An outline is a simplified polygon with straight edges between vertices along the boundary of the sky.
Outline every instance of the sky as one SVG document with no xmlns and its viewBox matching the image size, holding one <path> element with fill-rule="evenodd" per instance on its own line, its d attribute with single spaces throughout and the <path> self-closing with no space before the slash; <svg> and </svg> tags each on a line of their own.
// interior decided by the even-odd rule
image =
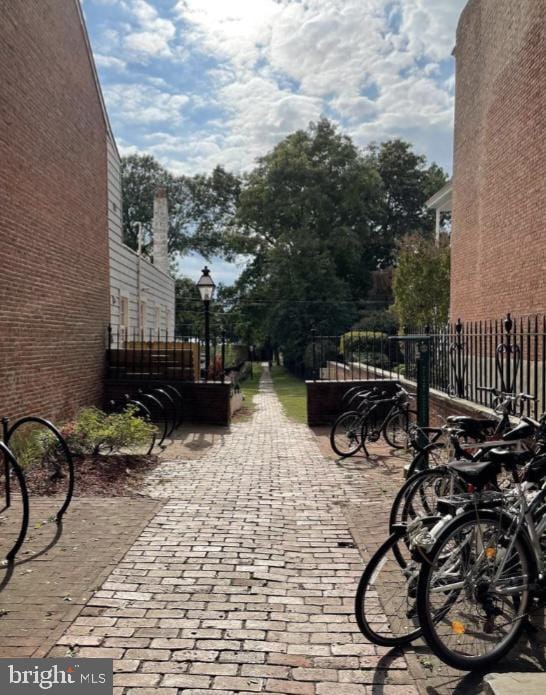
<svg viewBox="0 0 546 695">
<path fill-rule="evenodd" d="M 207 173 L 219 164 L 239 174 L 250 169 L 253 163 L 287 135 L 324 115 L 336 123 L 361 147 L 398 136 L 411 141 L 416 149 L 451 173 L 454 94 L 454 49 L 457 20 L 467 0 L 81 0 L 110 120 L 121 153 L 145 152 L 153 155 L 174 174 Z M 241 269 L 214 259 L 219 280 L 231 282 Z M 196 257 L 183 259 L 183 273 L 192 276 L 203 260 Z"/>
</svg>

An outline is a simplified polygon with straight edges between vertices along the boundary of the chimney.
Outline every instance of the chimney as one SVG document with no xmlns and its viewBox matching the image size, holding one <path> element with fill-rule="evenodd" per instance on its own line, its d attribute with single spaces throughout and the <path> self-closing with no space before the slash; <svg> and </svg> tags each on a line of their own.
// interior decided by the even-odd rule
<svg viewBox="0 0 546 695">
<path fill-rule="evenodd" d="M 153 257 L 154 265 L 160 270 L 168 275 L 169 269 L 168 242 L 168 229 L 169 225 L 168 210 L 168 202 L 165 187 L 160 187 L 155 190 L 153 209 L 153 221 L 152 225 L 153 237 Z"/>
</svg>

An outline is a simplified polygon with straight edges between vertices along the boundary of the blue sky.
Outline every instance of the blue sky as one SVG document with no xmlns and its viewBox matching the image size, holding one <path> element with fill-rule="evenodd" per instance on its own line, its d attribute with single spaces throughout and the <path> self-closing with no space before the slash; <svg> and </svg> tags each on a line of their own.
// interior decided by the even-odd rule
<svg viewBox="0 0 546 695">
<path fill-rule="evenodd" d="M 413 142 L 416 149 L 451 172 L 454 87 L 454 61 L 452 57 L 457 20 L 466 0 L 81 0 L 113 130 L 122 153 L 150 152 L 176 175 L 210 171 L 217 163 L 241 173 L 286 135 L 325 115 L 339 124 L 360 146 L 398 136 Z M 240 269 L 216 261 L 217 278 L 230 282 Z M 181 265 L 184 274 L 193 276 L 202 259 L 186 258 Z"/>
</svg>

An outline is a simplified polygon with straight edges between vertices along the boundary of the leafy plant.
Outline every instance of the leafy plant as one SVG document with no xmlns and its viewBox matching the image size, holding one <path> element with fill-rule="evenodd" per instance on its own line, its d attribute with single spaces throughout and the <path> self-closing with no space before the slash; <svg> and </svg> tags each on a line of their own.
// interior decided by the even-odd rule
<svg viewBox="0 0 546 695">
<path fill-rule="evenodd" d="M 408 326 L 441 325 L 448 320 L 450 291 L 450 251 L 449 242 L 443 239 L 438 247 L 434 241 L 424 239 L 417 234 L 409 235 L 399 244 L 397 260 L 398 265 L 394 272 L 393 283 L 394 304 L 392 308 L 398 317 L 401 328 Z"/>
<path fill-rule="evenodd" d="M 387 348 L 387 341 L 388 337 L 386 333 L 370 331 L 349 331 L 342 335 L 339 349 L 341 354 L 353 353 L 357 355 L 360 353 L 384 353 Z"/>
<path fill-rule="evenodd" d="M 60 431 L 73 455 L 80 455 L 118 452 L 123 449 L 136 448 L 148 444 L 156 430 L 154 425 L 137 416 L 137 407 L 131 406 L 121 413 L 107 414 L 95 407 L 85 408 L 79 412 L 74 422 L 65 425 Z M 61 474 L 60 463 L 65 456 L 56 436 L 50 431 L 40 426 L 20 428 L 10 441 L 10 445 L 20 465 L 25 469 L 37 464 L 51 467 L 53 474 L 57 476 Z"/>
<path fill-rule="evenodd" d="M 149 442 L 156 430 L 154 425 L 137 416 L 138 409 L 134 406 L 128 406 L 125 410 L 119 413 L 107 414 L 95 407 L 86 408 L 80 411 L 74 423 L 73 434 L 69 439 L 69 447 L 73 443 L 85 453 L 96 455 L 102 452 L 111 453 L 127 448 L 135 448 L 144 445 Z"/>
</svg>

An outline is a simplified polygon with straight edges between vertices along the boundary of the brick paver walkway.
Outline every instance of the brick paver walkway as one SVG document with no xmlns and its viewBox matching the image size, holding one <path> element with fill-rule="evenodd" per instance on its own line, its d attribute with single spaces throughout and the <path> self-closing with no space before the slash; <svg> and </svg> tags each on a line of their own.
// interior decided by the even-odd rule
<svg viewBox="0 0 546 695">
<path fill-rule="evenodd" d="M 155 497 L 170 498 L 50 654 L 66 655 L 67 645 L 81 656 L 106 656 L 115 658 L 117 694 L 197 695 L 203 693 L 283 693 L 299 695 L 412 695 L 416 692 L 404 658 L 364 642 L 352 615 L 356 584 L 362 569 L 362 560 L 353 543 L 344 512 L 345 505 L 382 504 L 369 496 L 353 472 L 323 457 L 312 434 L 305 426 L 292 423 L 285 417 L 265 373 L 253 420 L 238 424 L 200 460 L 166 462 L 151 475 L 148 492 Z"/>
</svg>

